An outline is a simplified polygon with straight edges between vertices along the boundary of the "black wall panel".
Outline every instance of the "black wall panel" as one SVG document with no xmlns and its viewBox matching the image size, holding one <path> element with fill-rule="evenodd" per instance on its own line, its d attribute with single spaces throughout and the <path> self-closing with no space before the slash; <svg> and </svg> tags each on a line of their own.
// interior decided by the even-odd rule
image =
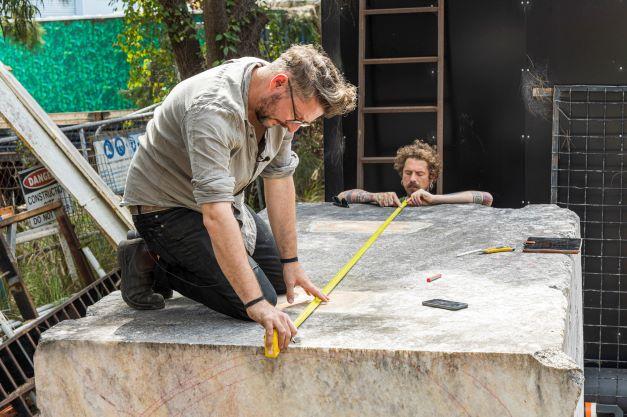
<svg viewBox="0 0 627 417">
<path fill-rule="evenodd" d="M 445 133 L 446 140 L 445 155 L 445 192 L 467 189 L 479 189 L 490 191 L 494 197 L 496 207 L 517 207 L 521 205 L 524 183 L 521 136 L 524 131 L 524 110 L 520 95 L 521 70 L 525 62 L 525 21 L 524 10 L 519 1 L 490 0 L 486 1 L 446 1 L 447 52 L 446 61 L 447 81 L 445 88 L 447 100 L 444 105 L 448 108 L 448 121 Z"/>
<path fill-rule="evenodd" d="M 519 207 L 527 203 L 544 203 L 549 202 L 551 113 L 550 96 L 543 102 L 529 97 L 532 86 L 551 86 L 555 84 L 627 84 L 627 49 L 624 45 L 627 35 L 627 2 L 612 0 L 553 0 L 549 1 L 491 0 L 448 0 L 446 4 L 445 153 L 445 192 L 472 188 L 488 190 L 494 194 L 496 207 Z M 367 104 L 386 105 L 429 102 L 435 95 L 435 77 L 430 78 L 433 64 L 378 67 L 369 68 L 366 75 Z M 369 57 L 400 56 L 406 53 L 434 53 L 437 39 L 433 15 L 403 18 L 408 21 L 399 26 L 398 20 L 385 16 L 369 16 L 371 33 L 367 43 Z M 358 1 L 323 0 L 323 10 L 337 6 L 340 30 L 327 36 L 339 36 L 341 64 L 349 80 L 357 84 L 358 22 Z M 435 126 L 414 114 L 414 119 L 396 124 L 393 118 L 367 121 L 375 130 L 366 129 L 366 134 L 375 135 L 375 148 L 388 149 L 403 141 L 400 136 L 406 133 L 410 142 L 416 133 L 428 139 Z M 344 188 L 355 187 L 356 117 L 354 113 L 342 119 L 344 140 L 342 167 Z M 402 7 L 431 5 L 431 1 L 413 0 L 369 0 L 369 8 Z M 373 191 L 380 190 L 391 180 L 371 176 Z M 389 137 L 390 125 L 396 125 L 395 137 Z M 532 83 L 536 76 L 545 84 Z"/>
<path fill-rule="evenodd" d="M 545 78 L 547 86 L 580 84 L 621 85 L 627 84 L 627 49 L 624 44 L 627 39 L 627 3 L 613 0 L 553 0 L 532 2 L 527 11 L 527 68 Z M 525 154 L 527 183 L 527 201 L 534 203 L 549 202 L 551 136 L 552 116 L 549 108 L 549 117 L 542 117 L 530 112 L 526 112 L 526 134 L 530 136 L 527 141 Z"/>
</svg>

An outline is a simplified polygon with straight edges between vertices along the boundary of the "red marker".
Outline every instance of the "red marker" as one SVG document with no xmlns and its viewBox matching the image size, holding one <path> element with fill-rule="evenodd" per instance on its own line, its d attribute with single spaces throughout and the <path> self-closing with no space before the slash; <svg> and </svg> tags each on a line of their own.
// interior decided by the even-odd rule
<svg viewBox="0 0 627 417">
<path fill-rule="evenodd" d="M 427 278 L 426 280 L 428 284 L 429 283 L 432 282 L 442 277 L 442 274 L 440 273 L 438 274 L 437 274 Z"/>
</svg>

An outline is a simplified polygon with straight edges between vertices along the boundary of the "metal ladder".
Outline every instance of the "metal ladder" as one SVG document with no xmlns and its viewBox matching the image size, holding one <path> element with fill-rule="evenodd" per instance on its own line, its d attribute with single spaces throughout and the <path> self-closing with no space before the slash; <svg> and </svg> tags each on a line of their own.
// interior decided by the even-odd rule
<svg viewBox="0 0 627 417">
<path fill-rule="evenodd" d="M 358 110 L 357 159 L 357 188 L 364 188 L 364 164 L 393 163 L 394 157 L 370 156 L 365 156 L 364 149 L 365 134 L 364 130 L 365 122 L 365 114 L 426 113 L 436 113 L 436 143 L 440 165 L 443 167 L 443 100 L 444 78 L 444 0 L 438 0 L 438 6 L 372 9 L 367 8 L 366 0 L 359 0 L 359 11 L 358 84 L 359 85 Z M 405 13 L 436 13 L 438 18 L 438 39 L 437 56 L 423 56 L 392 58 L 365 58 L 366 44 L 366 28 L 367 16 L 378 15 L 407 14 Z M 367 65 L 382 65 L 405 64 L 410 63 L 437 63 L 437 97 L 435 105 L 425 106 L 399 106 L 377 107 L 365 107 L 365 71 Z M 437 192 L 442 194 L 443 184 L 443 171 L 437 183 Z"/>
</svg>

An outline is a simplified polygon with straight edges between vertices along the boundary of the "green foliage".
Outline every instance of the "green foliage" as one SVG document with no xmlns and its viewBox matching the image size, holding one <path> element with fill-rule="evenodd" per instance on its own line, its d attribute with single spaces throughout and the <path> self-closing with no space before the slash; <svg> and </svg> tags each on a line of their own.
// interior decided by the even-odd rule
<svg viewBox="0 0 627 417">
<path fill-rule="evenodd" d="M 158 1 L 152 0 L 124 0 L 125 7 L 124 29 L 119 35 L 116 44 L 126 56 L 126 60 L 129 65 L 129 74 L 127 87 L 123 93 L 139 107 L 144 107 L 162 101 L 178 81 L 170 43 L 163 24 L 164 11 Z"/>
<path fill-rule="evenodd" d="M 41 28 L 33 19 L 39 14 L 39 10 L 37 6 L 38 1 L 24 0 L 0 0 L 0 29 L 4 37 L 21 44 L 31 49 L 41 44 Z"/>
<path fill-rule="evenodd" d="M 233 18 L 232 10 L 235 5 L 235 0 L 225 0 L 226 11 L 226 15 L 230 17 L 227 26 L 227 30 L 223 33 L 217 33 L 215 40 L 218 45 L 218 50 L 222 52 L 223 57 L 212 62 L 212 67 L 219 65 L 225 61 L 224 57 L 226 57 L 230 54 L 237 54 L 237 46 L 240 41 L 239 35 L 241 31 L 240 23 L 241 22 Z M 250 23 L 250 18 L 246 15 L 243 20 L 244 25 Z"/>
<path fill-rule="evenodd" d="M 119 36 L 116 44 L 126 56 L 130 71 L 125 95 L 140 108 L 163 100 L 178 81 L 170 42 L 165 31 L 164 20 L 164 10 L 156 0 L 124 0 L 125 17 L 123 31 Z M 235 18 L 231 12 L 235 4 L 235 0 L 226 0 L 227 16 L 230 16 L 227 30 L 215 37 L 224 57 L 213 62 L 214 67 L 230 57 L 237 55 L 240 42 L 240 34 L 243 26 L 249 24 L 261 14 L 266 14 L 270 19 L 265 28 L 259 45 L 262 58 L 272 61 L 293 44 L 298 43 L 319 43 L 320 36 L 316 22 L 308 18 L 289 14 L 282 10 L 272 10 L 262 6 L 249 10 L 242 18 Z M 203 36 L 199 33 L 201 44 L 205 44 Z"/>
<path fill-rule="evenodd" d="M 34 51 L 43 46 L 45 42 L 43 38 L 45 32 L 42 26 L 37 22 L 32 22 L 32 24 L 27 25 L 23 33 L 18 33 L 15 25 L 5 25 L 2 30 L 4 38 L 14 44 L 22 46 L 29 50 Z"/>
<path fill-rule="evenodd" d="M 34 50 L 30 50 L 22 45 L 0 38 L 0 61 L 13 68 L 12 73 L 43 108 L 48 113 L 95 111 L 128 109 L 133 107 L 133 103 L 125 98 L 118 92 L 125 88 L 128 78 L 129 68 L 125 61 L 125 54 L 113 45 L 122 28 L 122 18 L 109 18 L 92 20 L 48 21 L 39 23 L 43 30 L 43 44 Z"/>
<path fill-rule="evenodd" d="M 242 27 L 250 26 L 252 22 L 264 16 L 268 11 L 267 7 L 256 4 L 242 13 L 235 13 L 236 4 L 235 0 L 225 0 L 226 14 L 228 16 L 227 29 L 222 33 L 216 35 L 215 41 L 222 56 L 212 62 L 212 66 L 216 66 L 231 58 L 241 55 L 238 51 L 241 43 L 241 39 Z"/>
<path fill-rule="evenodd" d="M 260 43 L 260 51 L 263 58 L 271 62 L 276 59 L 293 44 L 304 43 L 312 43 L 316 44 L 320 42 L 320 33 L 316 22 L 307 17 L 289 14 L 283 10 L 267 10 L 266 13 L 269 17 L 269 21 L 266 27 Z"/>
<path fill-rule="evenodd" d="M 293 148 L 298 155 L 300 160 L 298 168 L 295 172 L 294 179 L 298 201 L 308 202 L 323 201 L 324 197 L 323 132 L 323 124 L 321 120 L 317 120 L 312 126 L 299 130 L 295 137 Z"/>
</svg>

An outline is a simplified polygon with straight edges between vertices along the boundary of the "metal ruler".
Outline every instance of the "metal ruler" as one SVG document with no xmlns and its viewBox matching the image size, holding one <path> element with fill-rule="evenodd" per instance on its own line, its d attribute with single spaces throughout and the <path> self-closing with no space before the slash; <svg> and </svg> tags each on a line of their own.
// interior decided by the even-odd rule
<svg viewBox="0 0 627 417">
<path fill-rule="evenodd" d="M 402 211 L 407 205 L 407 198 L 402 203 L 385 221 L 373 234 L 368 240 L 355 254 L 336 274 L 322 289 L 323 294 L 329 295 L 348 273 L 356 263 L 360 260 L 363 255 L 374 243 L 387 227 Z M 306 321 L 322 302 L 319 298 L 315 297 L 299 315 L 294 322 L 295 327 L 299 327 Z M 272 345 L 272 354 L 265 347 L 265 356 L 269 358 L 277 358 L 280 352 L 278 345 L 278 332 L 274 330 Z"/>
</svg>

